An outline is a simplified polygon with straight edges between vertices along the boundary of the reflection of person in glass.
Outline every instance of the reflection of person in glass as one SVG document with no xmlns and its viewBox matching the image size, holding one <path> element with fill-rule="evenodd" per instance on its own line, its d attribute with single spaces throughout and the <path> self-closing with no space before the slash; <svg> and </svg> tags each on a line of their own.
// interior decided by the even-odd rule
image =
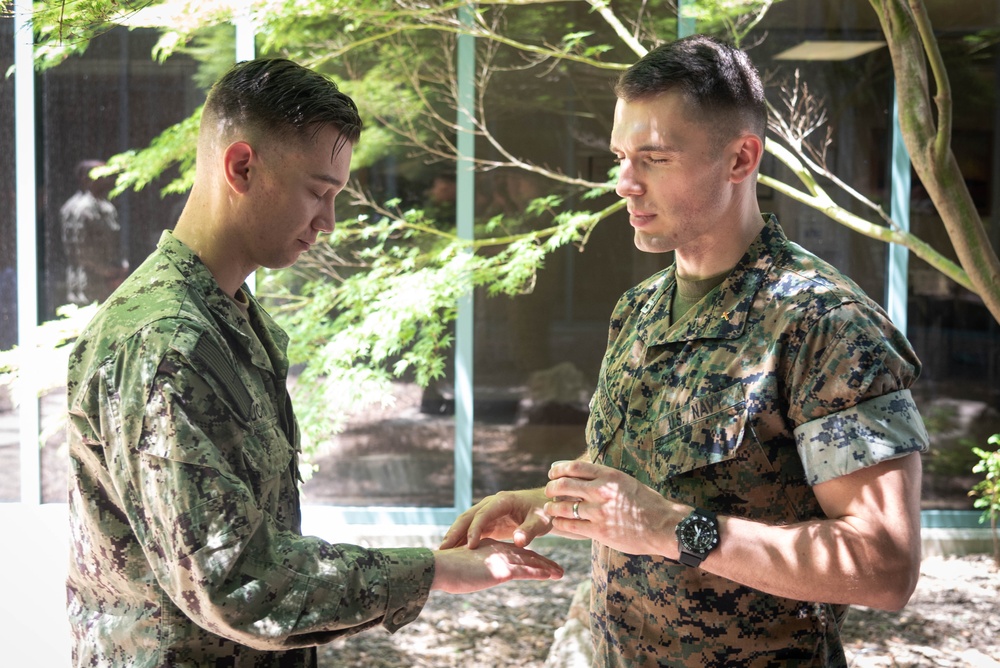
<svg viewBox="0 0 1000 668">
<path fill-rule="evenodd" d="M 66 279 L 67 299 L 68 303 L 83 304 L 105 300 L 124 279 L 128 270 L 128 263 L 122 256 L 120 244 L 120 225 L 116 208 L 107 198 L 113 184 L 112 177 L 92 178 L 92 170 L 105 164 L 98 160 L 84 160 L 76 166 L 78 189 L 63 205 L 60 210 L 63 242 L 66 254 Z"/>
</svg>

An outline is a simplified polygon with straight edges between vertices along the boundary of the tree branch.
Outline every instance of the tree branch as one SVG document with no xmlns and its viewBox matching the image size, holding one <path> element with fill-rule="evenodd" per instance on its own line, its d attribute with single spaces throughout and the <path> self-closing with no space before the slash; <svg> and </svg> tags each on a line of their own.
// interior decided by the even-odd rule
<svg viewBox="0 0 1000 668">
<path fill-rule="evenodd" d="M 874 224 L 848 211 L 836 203 L 816 181 L 808 168 L 804 166 L 792 152 L 778 143 L 772 141 L 767 143 L 766 150 L 795 173 L 809 191 L 804 192 L 769 176 L 760 175 L 759 182 L 795 200 L 821 212 L 830 218 L 867 237 L 889 243 L 894 243 L 904 246 L 937 270 L 969 290 L 975 291 L 975 287 L 963 269 L 916 236 L 903 230 Z"/>
</svg>

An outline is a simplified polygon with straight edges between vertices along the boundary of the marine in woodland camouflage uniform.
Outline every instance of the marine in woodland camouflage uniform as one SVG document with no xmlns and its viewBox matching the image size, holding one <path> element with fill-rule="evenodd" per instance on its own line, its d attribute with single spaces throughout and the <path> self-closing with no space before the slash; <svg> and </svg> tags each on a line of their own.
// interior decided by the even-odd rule
<svg viewBox="0 0 1000 668">
<path fill-rule="evenodd" d="M 545 488 L 500 493 L 485 499 L 458 518 L 441 545 L 476 544 L 484 537 L 511 538 L 520 546 L 549 531 L 593 541 L 592 625 L 596 667 L 754 667 L 845 666 L 838 626 L 851 603 L 897 611 L 910 598 L 919 574 L 920 453 L 928 439 L 909 391 L 921 368 L 910 346 L 878 306 L 835 269 L 786 239 L 775 218 L 761 213 L 755 189 L 768 121 L 761 78 L 744 52 L 699 34 L 656 47 L 619 78 L 610 148 L 620 166 L 615 192 L 625 200 L 637 249 L 651 253 L 674 252 L 673 265 L 625 293 L 616 306 L 586 432 L 587 453 L 577 460 L 553 462 Z"/>
<path fill-rule="evenodd" d="M 334 545 L 301 534 L 297 471 L 299 436 L 287 389 L 286 337 L 244 287 L 245 311 L 222 291 L 201 260 L 166 231 L 157 249 L 117 291 L 84 332 L 71 356 L 69 377 L 72 553 L 67 587 L 76 666 L 313 666 L 316 644 L 380 624 L 393 631 L 415 619 L 427 599 L 435 562 L 429 549 L 415 548 L 371 550 L 349 545 Z"/>
<path fill-rule="evenodd" d="M 731 275 L 674 324 L 669 310 L 676 283 L 673 265 L 624 294 L 612 315 L 609 344 L 592 404 L 587 433 L 590 458 L 623 471 L 671 499 L 719 513 L 785 525 L 825 516 L 810 486 L 926 447 L 927 436 L 908 389 L 920 370 L 912 348 L 880 308 L 834 268 L 787 239 L 773 216 Z M 802 666 L 846 666 L 838 629 L 847 607 L 774 597 L 666 558 L 628 555 L 594 543 L 592 616 L 599 666 L 763 665 Z"/>
</svg>

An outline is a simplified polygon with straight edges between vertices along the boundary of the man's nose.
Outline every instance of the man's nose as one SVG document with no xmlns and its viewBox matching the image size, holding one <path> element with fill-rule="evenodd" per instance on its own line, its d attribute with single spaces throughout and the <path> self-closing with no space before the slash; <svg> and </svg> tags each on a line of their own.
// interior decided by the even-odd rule
<svg viewBox="0 0 1000 668">
<path fill-rule="evenodd" d="M 329 207 L 324 209 L 321 214 L 314 218 L 313 227 L 320 232 L 325 233 L 330 233 L 334 230 L 336 218 L 335 211 L 335 207 L 332 203 Z"/>
<path fill-rule="evenodd" d="M 642 193 L 642 187 L 630 162 L 626 160 L 622 160 L 620 164 L 621 166 L 616 186 L 616 192 L 620 197 L 625 198 L 638 195 Z"/>
</svg>

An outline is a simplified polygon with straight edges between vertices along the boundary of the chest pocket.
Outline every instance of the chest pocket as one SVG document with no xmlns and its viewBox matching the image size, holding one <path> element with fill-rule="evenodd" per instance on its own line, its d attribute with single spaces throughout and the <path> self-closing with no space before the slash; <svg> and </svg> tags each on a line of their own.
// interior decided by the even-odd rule
<svg viewBox="0 0 1000 668">
<path fill-rule="evenodd" d="M 264 508 L 274 503 L 284 474 L 291 468 L 294 452 L 270 403 L 255 402 L 237 372 L 234 363 L 222 348 L 208 336 L 201 336 L 195 347 L 193 357 L 206 367 L 219 384 L 235 413 L 246 425 L 243 431 L 242 448 L 242 457 L 253 493 Z"/>
<path fill-rule="evenodd" d="M 255 493 L 265 494 L 270 483 L 287 472 L 292 460 L 292 447 L 285 435 L 278 427 L 277 417 L 255 421 L 252 432 L 243 439 L 243 458 L 246 463 Z"/>
<path fill-rule="evenodd" d="M 662 493 L 677 494 L 676 479 L 684 474 L 697 472 L 701 477 L 713 477 L 708 468 L 735 459 L 745 447 L 749 417 L 742 384 L 738 383 L 727 388 L 692 399 L 683 407 L 664 415 L 656 421 L 645 445 L 638 449 L 646 454 L 640 465 L 649 477 L 648 484 Z"/>
</svg>

